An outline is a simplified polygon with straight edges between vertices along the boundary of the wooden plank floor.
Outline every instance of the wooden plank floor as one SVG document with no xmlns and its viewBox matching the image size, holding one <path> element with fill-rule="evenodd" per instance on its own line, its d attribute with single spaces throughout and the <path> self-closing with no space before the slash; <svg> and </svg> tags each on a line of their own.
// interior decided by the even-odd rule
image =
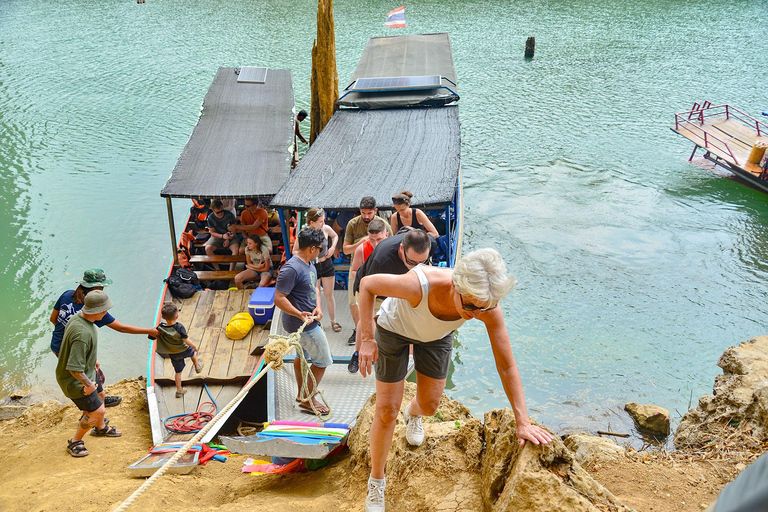
<svg viewBox="0 0 768 512">
<path fill-rule="evenodd" d="M 197 374 L 189 359 L 182 373 L 182 386 L 207 384 L 212 385 L 244 383 L 256 367 L 259 357 L 250 354 L 258 347 L 266 343 L 269 330 L 257 324 L 243 340 L 230 340 L 225 333 L 226 325 L 235 313 L 246 312 L 252 290 L 205 290 L 196 294 L 192 298 L 181 301 L 179 320 L 187 329 L 190 340 L 198 346 L 198 358 L 204 365 L 202 373 Z M 163 384 L 173 384 L 174 372 L 170 358 L 163 358 L 161 369 L 155 376 L 156 382 Z"/>
<path fill-rule="evenodd" d="M 174 370 L 170 359 L 156 355 L 156 395 L 160 416 L 163 421 L 171 416 L 196 412 L 202 403 L 214 400 L 220 410 L 236 396 L 258 365 L 261 355 L 251 355 L 255 349 L 266 344 L 269 333 L 269 326 L 256 325 L 243 340 L 230 340 L 225 333 L 226 325 L 235 313 L 246 312 L 252 290 L 229 290 L 217 291 L 205 290 L 188 299 L 174 301 L 180 309 L 179 320 L 187 329 L 189 337 L 198 347 L 198 358 L 205 365 L 201 374 L 195 372 L 191 360 L 187 360 L 182 375 L 182 384 L 188 391 L 180 398 L 175 398 Z M 166 441 L 184 440 L 192 436 L 185 434 L 166 435 Z M 206 405 L 205 411 L 212 409 Z"/>
<path fill-rule="evenodd" d="M 756 130 L 747 126 L 742 122 L 732 119 L 727 119 L 723 117 L 709 120 L 702 124 L 697 122 L 690 124 L 682 124 L 679 132 L 673 125 L 672 130 L 702 147 L 703 130 L 727 143 L 729 147 L 738 161 L 738 167 L 759 177 L 761 170 L 758 165 L 749 163 L 747 159 L 756 140 L 768 144 L 768 136 L 758 136 Z M 730 155 L 719 148 L 709 147 L 709 151 L 730 163 L 734 163 Z"/>
</svg>

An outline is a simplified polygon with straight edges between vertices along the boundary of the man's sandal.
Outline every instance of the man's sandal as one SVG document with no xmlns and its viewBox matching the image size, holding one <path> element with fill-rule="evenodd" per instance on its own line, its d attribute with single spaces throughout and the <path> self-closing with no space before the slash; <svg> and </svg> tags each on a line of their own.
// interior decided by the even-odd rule
<svg viewBox="0 0 768 512">
<path fill-rule="evenodd" d="M 104 429 L 98 429 L 95 425 L 91 431 L 91 436 L 102 437 L 121 437 L 122 432 L 118 430 L 113 426 L 105 425 Z"/>
<path fill-rule="evenodd" d="M 72 440 L 68 440 L 67 451 L 71 456 L 79 458 L 80 457 L 84 457 L 89 455 L 88 449 L 87 451 L 82 440 L 81 441 L 73 442 Z"/>
<path fill-rule="evenodd" d="M 333 331 L 337 333 L 342 331 L 342 327 L 340 324 L 336 322 L 332 322 L 331 325 Z"/>
</svg>

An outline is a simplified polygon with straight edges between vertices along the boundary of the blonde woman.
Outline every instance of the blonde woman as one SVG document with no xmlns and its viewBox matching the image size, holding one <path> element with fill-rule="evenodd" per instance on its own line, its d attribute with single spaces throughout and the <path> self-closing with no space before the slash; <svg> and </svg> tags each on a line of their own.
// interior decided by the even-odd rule
<svg viewBox="0 0 768 512">
<path fill-rule="evenodd" d="M 391 218 L 391 224 L 393 233 L 397 233 L 400 227 L 406 226 L 425 231 L 434 238 L 438 238 L 439 234 L 427 215 L 422 210 L 410 207 L 413 195 L 410 191 L 405 190 L 392 197 L 393 205 L 396 211 Z"/>
<path fill-rule="evenodd" d="M 335 311 L 336 306 L 333 293 L 335 285 L 335 268 L 333 264 L 333 255 L 339 239 L 338 234 L 329 226 L 325 224 L 325 213 L 323 209 L 319 208 L 310 208 L 306 214 L 306 226 L 322 231 L 324 238 L 323 244 L 315 264 L 317 276 L 320 281 L 326 301 L 326 307 L 333 331 L 338 332 L 342 331 L 342 326 L 336 322 Z M 298 241 L 295 241 L 293 248 L 294 254 L 298 249 Z"/>
</svg>

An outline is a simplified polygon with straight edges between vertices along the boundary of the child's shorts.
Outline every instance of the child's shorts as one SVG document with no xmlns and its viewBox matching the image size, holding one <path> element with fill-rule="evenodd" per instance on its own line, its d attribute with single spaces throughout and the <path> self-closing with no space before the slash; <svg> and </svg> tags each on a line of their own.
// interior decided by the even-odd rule
<svg viewBox="0 0 768 512">
<path fill-rule="evenodd" d="M 175 372 L 178 373 L 182 372 L 185 367 L 185 359 L 193 356 L 196 353 L 192 347 L 187 347 L 187 350 L 181 353 L 174 354 L 170 354 L 170 358 Z"/>
</svg>

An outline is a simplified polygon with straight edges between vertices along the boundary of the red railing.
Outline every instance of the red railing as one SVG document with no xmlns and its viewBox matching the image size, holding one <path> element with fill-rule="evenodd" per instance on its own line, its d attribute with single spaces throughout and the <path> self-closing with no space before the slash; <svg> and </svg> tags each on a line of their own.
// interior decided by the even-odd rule
<svg viewBox="0 0 768 512">
<path fill-rule="evenodd" d="M 701 104 L 695 103 L 691 110 L 675 114 L 675 127 L 678 132 L 684 130 L 688 132 L 696 139 L 701 142 L 700 146 L 708 150 L 715 150 L 727 155 L 732 159 L 734 164 L 739 165 L 738 161 L 727 142 L 706 130 L 705 121 L 714 118 L 723 117 L 736 120 L 756 131 L 757 136 L 768 134 L 768 125 L 756 119 L 744 112 L 728 104 L 712 106 L 708 100 Z"/>
</svg>

